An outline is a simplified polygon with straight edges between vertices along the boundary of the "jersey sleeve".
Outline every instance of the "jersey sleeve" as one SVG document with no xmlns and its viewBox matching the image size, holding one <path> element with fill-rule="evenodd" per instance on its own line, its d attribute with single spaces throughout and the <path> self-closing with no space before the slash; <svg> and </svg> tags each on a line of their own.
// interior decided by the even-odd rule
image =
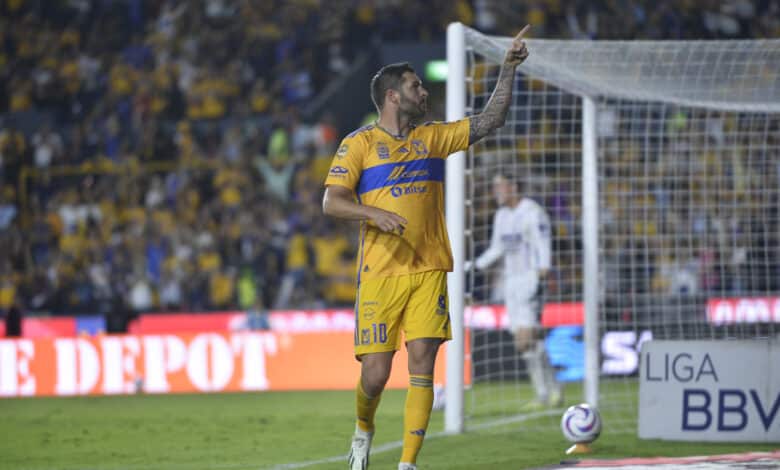
<svg viewBox="0 0 780 470">
<path fill-rule="evenodd" d="M 332 161 L 324 184 L 325 186 L 334 185 L 343 186 L 356 191 L 357 185 L 360 179 L 363 167 L 363 159 L 366 152 L 366 144 L 360 137 L 348 137 L 343 139 Z"/>
<path fill-rule="evenodd" d="M 532 230 L 535 249 L 538 257 L 538 268 L 544 270 L 549 270 L 551 267 L 551 258 L 552 238 L 550 220 L 545 210 L 540 207 L 538 207 Z"/>
<path fill-rule="evenodd" d="M 430 153 L 433 156 L 444 158 L 455 152 L 467 150 L 469 141 L 469 117 L 455 121 L 449 122 L 434 122 L 426 124 L 432 132 Z"/>
<path fill-rule="evenodd" d="M 494 217 L 492 228 L 492 232 L 490 244 L 486 251 L 477 257 L 474 264 L 475 268 L 479 270 L 484 270 L 500 258 L 504 253 L 503 247 L 500 241 L 501 222 L 500 211 L 497 211 Z"/>
</svg>

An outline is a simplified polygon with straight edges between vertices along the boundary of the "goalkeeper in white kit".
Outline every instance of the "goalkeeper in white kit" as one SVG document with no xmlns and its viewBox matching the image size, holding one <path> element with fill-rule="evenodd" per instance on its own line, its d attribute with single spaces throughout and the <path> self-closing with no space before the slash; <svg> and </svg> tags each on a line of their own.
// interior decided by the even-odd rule
<svg viewBox="0 0 780 470">
<path fill-rule="evenodd" d="M 539 321 L 543 305 L 541 297 L 542 285 L 551 265 L 551 231 L 549 218 L 544 208 L 532 199 L 522 196 L 517 181 L 513 181 L 506 175 L 499 174 L 493 178 L 493 193 L 499 206 L 494 218 L 490 247 L 472 263 L 466 262 L 466 269 L 470 271 L 472 266 L 479 270 L 485 269 L 503 257 L 503 281 L 504 299 L 516 350 L 520 353 L 525 362 L 529 377 L 536 393 L 536 399 L 525 407 L 530 410 L 550 406 L 561 406 L 563 401 L 561 384 L 555 379 L 555 371 L 549 361 L 543 341 L 543 332 Z"/>
</svg>

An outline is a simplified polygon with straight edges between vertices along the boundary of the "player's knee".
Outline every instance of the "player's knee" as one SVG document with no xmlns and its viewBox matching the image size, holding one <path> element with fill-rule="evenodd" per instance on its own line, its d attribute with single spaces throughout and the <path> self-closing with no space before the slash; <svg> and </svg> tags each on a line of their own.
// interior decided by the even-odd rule
<svg viewBox="0 0 780 470">
<path fill-rule="evenodd" d="M 515 333 L 514 338 L 515 342 L 515 346 L 518 352 L 525 352 L 531 349 L 534 344 L 534 337 L 532 329 L 518 329 Z"/>
<path fill-rule="evenodd" d="M 515 342 L 515 347 L 517 351 L 521 353 L 529 351 L 531 348 L 531 343 L 527 341 L 523 341 L 517 340 Z"/>
<path fill-rule="evenodd" d="M 414 340 L 407 345 L 409 365 L 409 372 L 413 374 L 432 374 L 434 368 L 435 358 L 442 340 L 430 338 Z"/>
<path fill-rule="evenodd" d="M 364 391 L 371 396 L 375 396 L 382 392 L 389 378 L 392 365 L 381 361 L 373 361 L 370 363 L 364 363 L 363 365 L 361 374 Z"/>
</svg>

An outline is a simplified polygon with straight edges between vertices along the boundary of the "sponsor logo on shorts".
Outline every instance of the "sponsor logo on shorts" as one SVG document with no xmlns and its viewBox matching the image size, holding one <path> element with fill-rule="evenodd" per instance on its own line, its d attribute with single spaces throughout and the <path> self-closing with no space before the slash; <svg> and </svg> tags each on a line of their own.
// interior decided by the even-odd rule
<svg viewBox="0 0 780 470">
<path fill-rule="evenodd" d="M 366 320 L 370 320 L 374 317 L 376 312 L 372 308 L 368 308 L 364 310 L 363 315 L 364 319 Z"/>
<path fill-rule="evenodd" d="M 370 344 L 371 340 L 371 330 L 366 328 L 365 328 L 361 330 L 361 344 L 364 345 Z"/>
</svg>

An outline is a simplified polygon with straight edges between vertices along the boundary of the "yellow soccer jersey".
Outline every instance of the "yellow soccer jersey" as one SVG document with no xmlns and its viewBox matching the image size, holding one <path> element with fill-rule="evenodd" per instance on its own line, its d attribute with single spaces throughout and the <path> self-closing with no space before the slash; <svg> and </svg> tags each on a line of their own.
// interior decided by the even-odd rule
<svg viewBox="0 0 780 470">
<path fill-rule="evenodd" d="M 413 128 L 406 139 L 398 139 L 374 125 L 362 127 L 344 138 L 332 162 L 325 184 L 344 186 L 354 191 L 359 203 L 376 207 L 396 213 L 409 221 L 402 232 L 386 233 L 368 221 L 362 222 L 358 258 L 358 279 L 361 280 L 436 270 L 452 271 L 452 255 L 445 225 L 443 191 L 445 160 L 448 155 L 468 148 L 469 130 L 468 118 L 453 122 L 432 122 Z"/>
</svg>

